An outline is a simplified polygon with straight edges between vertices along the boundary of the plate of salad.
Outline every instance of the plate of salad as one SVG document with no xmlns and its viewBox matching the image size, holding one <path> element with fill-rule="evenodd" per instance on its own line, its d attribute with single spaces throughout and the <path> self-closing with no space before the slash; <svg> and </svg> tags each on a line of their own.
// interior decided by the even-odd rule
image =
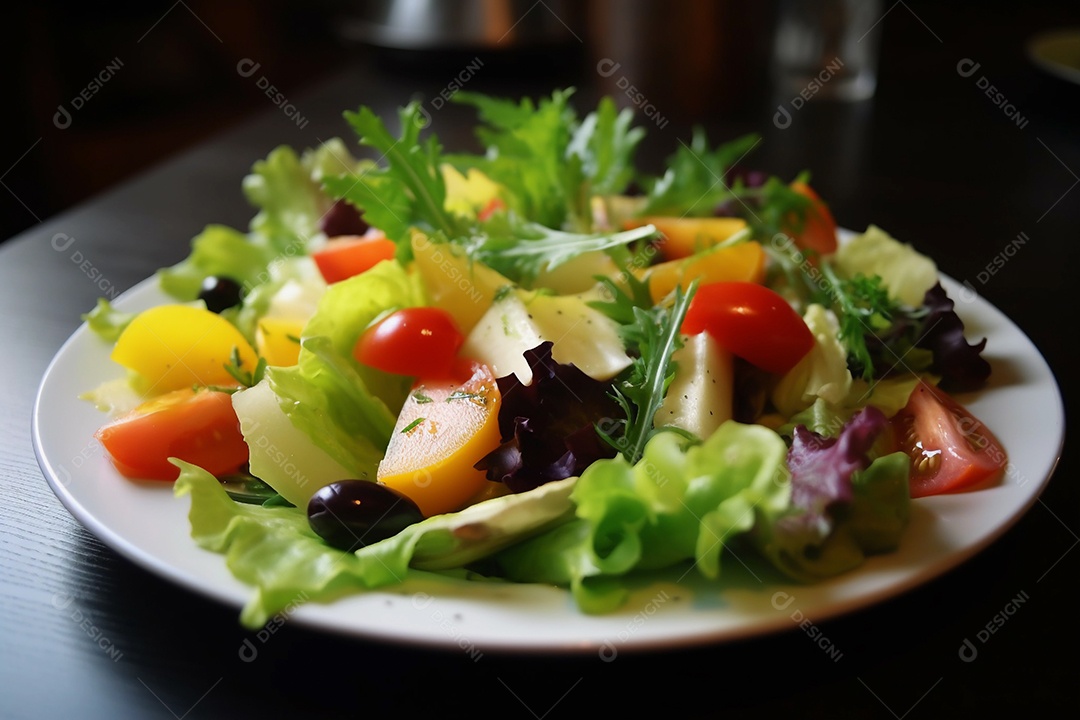
<svg viewBox="0 0 1080 720">
<path fill-rule="evenodd" d="M 253 630 L 290 621 L 362 637 L 449 647 L 596 652 L 726 641 L 826 619 L 897 595 L 953 568 L 1000 536 L 1035 502 L 1055 467 L 1065 418 L 1056 381 L 1039 352 L 1011 321 L 912 247 L 873 225 L 860 234 L 840 229 L 804 174 L 789 181 L 742 169 L 756 137 L 714 145 L 698 129 L 654 176 L 633 163 L 643 131 L 608 98 L 580 116 L 565 89 L 534 103 L 459 92 L 454 99 L 476 107 L 481 154 L 445 152 L 415 103 L 400 109 L 397 134 L 366 106 L 344 116 L 372 159 L 360 159 L 338 138 L 301 152 L 283 146 L 255 164 L 242 189 L 258 210 L 246 231 L 212 224 L 193 240 L 190 256 L 90 312 L 45 372 L 35 407 L 32 435 L 43 472 L 66 507 L 105 543 L 156 574 L 240 608 L 240 623 Z"/>
</svg>

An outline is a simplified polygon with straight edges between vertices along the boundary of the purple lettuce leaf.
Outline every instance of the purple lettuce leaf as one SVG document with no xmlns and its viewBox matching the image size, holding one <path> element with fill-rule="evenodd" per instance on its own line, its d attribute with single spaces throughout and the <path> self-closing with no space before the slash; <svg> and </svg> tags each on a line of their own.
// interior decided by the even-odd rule
<svg viewBox="0 0 1080 720">
<path fill-rule="evenodd" d="M 810 536 L 816 535 L 823 541 L 833 529 L 833 511 L 838 505 L 852 502 L 853 496 L 852 475 L 870 465 L 869 452 L 887 424 L 887 417 L 875 407 L 866 407 L 851 418 L 844 426 L 836 438 L 825 437 L 800 425 L 796 426 L 787 461 L 791 476 L 791 502 L 793 507 L 801 511 L 777 520 L 777 531 Z"/>
<path fill-rule="evenodd" d="M 577 475 L 598 459 L 614 457 L 616 450 L 602 441 L 595 428 L 596 423 L 605 418 L 618 417 L 619 408 L 610 396 L 611 384 L 594 380 L 574 366 L 556 363 L 551 356 L 552 342 L 545 342 L 524 354 L 534 374 L 531 385 L 522 385 L 514 374 L 497 379 L 502 401 L 498 417 L 502 444 L 478 462 L 476 468 L 485 471 L 489 480 L 505 483 L 512 492 L 525 492 L 546 483 Z"/>
<path fill-rule="evenodd" d="M 980 354 L 986 346 L 986 338 L 975 344 L 969 344 L 964 335 L 964 324 L 954 310 L 954 303 L 947 295 L 940 282 L 926 292 L 924 302 L 928 312 L 923 322 L 924 333 L 917 345 L 933 352 L 933 365 L 931 369 L 942 377 L 941 384 L 944 388 L 956 391 L 972 390 L 982 385 L 991 373 L 990 364 Z"/>
</svg>

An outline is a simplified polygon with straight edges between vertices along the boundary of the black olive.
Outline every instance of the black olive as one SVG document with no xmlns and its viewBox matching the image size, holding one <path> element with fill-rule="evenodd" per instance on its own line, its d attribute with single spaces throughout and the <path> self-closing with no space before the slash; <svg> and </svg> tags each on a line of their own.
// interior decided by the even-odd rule
<svg viewBox="0 0 1080 720">
<path fill-rule="evenodd" d="M 396 490 L 375 482 L 358 480 L 342 480 L 320 488 L 309 501 L 307 512 L 311 529 L 333 547 L 351 551 L 395 535 L 408 526 L 424 519 L 422 513 L 413 501 Z"/>
<path fill-rule="evenodd" d="M 364 235 L 370 227 L 368 223 L 364 221 L 359 210 L 353 205 L 343 200 L 337 200 L 323 216 L 320 222 L 320 229 L 329 237 Z"/>
<path fill-rule="evenodd" d="M 217 313 L 240 304 L 242 297 L 242 289 L 240 284 L 231 278 L 220 276 L 209 276 L 204 279 L 198 298 L 205 302 L 208 310 Z"/>
</svg>

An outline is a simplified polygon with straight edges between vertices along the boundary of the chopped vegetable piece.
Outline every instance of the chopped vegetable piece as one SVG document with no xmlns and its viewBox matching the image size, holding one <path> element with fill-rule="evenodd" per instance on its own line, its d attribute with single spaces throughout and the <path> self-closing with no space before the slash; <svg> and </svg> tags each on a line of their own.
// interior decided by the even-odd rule
<svg viewBox="0 0 1080 720">
<path fill-rule="evenodd" d="M 173 481 L 179 474 L 179 469 L 168 460 L 173 457 L 197 464 L 215 475 L 223 475 L 235 471 L 248 460 L 248 448 L 244 441 L 229 393 L 188 387 L 173 391 L 144 403 L 131 412 L 99 429 L 96 436 L 108 452 L 113 463 L 122 474 L 129 478 Z"/>
<path fill-rule="evenodd" d="M 236 327 L 217 314 L 200 308 L 175 304 L 158 306 L 142 312 L 130 322 L 118 339 L 111 355 L 114 361 L 138 373 L 145 384 L 145 391 L 152 393 L 162 393 L 194 385 L 231 385 L 234 377 L 225 369 L 234 350 L 238 352 L 242 368 L 253 373 L 257 363 L 256 352 Z"/>
<path fill-rule="evenodd" d="M 473 466 L 500 443 L 498 419 L 501 397 L 498 385 L 487 366 L 476 364 L 471 377 L 465 383 L 439 378 L 421 380 L 416 388 L 433 402 L 421 404 L 406 402 L 398 419 L 385 456 L 378 469 L 378 480 L 412 499 L 427 517 L 460 509 L 468 500 L 483 490 L 487 481 L 484 473 Z M 447 402 L 455 393 L 468 393 L 468 399 Z"/>
</svg>

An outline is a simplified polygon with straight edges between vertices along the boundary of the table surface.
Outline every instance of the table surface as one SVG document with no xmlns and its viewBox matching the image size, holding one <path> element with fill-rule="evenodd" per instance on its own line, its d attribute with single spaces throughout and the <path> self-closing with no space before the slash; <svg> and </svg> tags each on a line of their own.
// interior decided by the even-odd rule
<svg viewBox="0 0 1080 720">
<path fill-rule="evenodd" d="M 243 663 L 237 651 L 251 634 L 237 624 L 237 611 L 170 584 L 115 554 L 72 518 L 52 493 L 37 466 L 30 438 L 31 407 L 45 366 L 107 285 L 121 291 L 185 255 L 188 241 L 209 221 L 244 228 L 252 213 L 238 189 L 252 162 L 280 143 L 306 147 L 348 131 L 339 112 L 365 102 L 385 117 L 411 97 L 435 98 L 451 73 L 405 74 L 367 64 L 343 69 L 335 79 L 295 100 L 309 121 L 302 129 L 275 108 L 84 205 L 66 211 L 0 246 L 0 332 L 16 350 L 0 360 L 0 675 L 0 717 L 125 717 L 346 716 L 374 709 L 422 708 L 457 714 L 500 711 L 515 717 L 553 717 L 600 701 L 605 709 L 703 709 L 732 717 L 781 715 L 875 717 L 936 716 L 946 709 L 1021 711 L 1028 715 L 1078 706 L 1080 666 L 1073 580 L 1079 568 L 1080 492 L 1073 480 L 1079 457 L 1067 443 L 1056 473 L 1039 502 L 1000 540 L 961 567 L 914 591 L 820 626 L 844 656 L 834 663 L 799 629 L 738 643 L 666 652 L 624 653 L 608 664 L 596 656 L 552 657 L 486 653 L 478 661 L 459 651 L 425 650 L 337 637 L 286 624 L 261 648 L 257 662 Z M 1022 46 L 1031 33 L 1061 19 L 1048 12 L 1017 20 L 998 16 L 992 30 L 977 31 L 957 14 L 941 20 L 897 3 L 885 20 L 878 94 L 870 101 L 849 104 L 774 98 L 734 111 L 693 118 L 693 108 L 665 107 L 671 123 L 652 133 L 644 155 L 654 161 L 673 148 L 696 118 L 718 138 L 752 130 L 763 134 L 754 164 L 786 178 L 807 167 L 842 225 L 860 229 L 873 222 L 936 258 L 943 272 L 972 284 L 1027 332 L 1055 370 L 1070 414 L 1078 397 L 1066 344 L 1075 327 L 1065 286 L 1078 261 L 1080 142 L 1076 122 L 1080 87 L 1044 75 L 1028 62 Z M 968 663 L 958 650 L 1022 591 L 1030 599 Z M 433 128 L 449 148 L 469 142 L 467 116 L 446 107 L 433 113 Z M 553 88 L 552 80 L 503 76 L 477 79 L 471 89 L 513 94 Z M 602 89 L 588 59 L 577 78 L 583 105 Z M 1001 268 L 993 260 L 1021 232 L 1029 239 Z M 100 272 L 95 281 L 71 257 L 75 249 Z M 60 232 L 75 240 L 60 253 L 52 241 Z M 790 109 L 791 123 L 773 122 L 779 104 Z M 103 651 L 90 626 L 116 648 Z"/>
</svg>

